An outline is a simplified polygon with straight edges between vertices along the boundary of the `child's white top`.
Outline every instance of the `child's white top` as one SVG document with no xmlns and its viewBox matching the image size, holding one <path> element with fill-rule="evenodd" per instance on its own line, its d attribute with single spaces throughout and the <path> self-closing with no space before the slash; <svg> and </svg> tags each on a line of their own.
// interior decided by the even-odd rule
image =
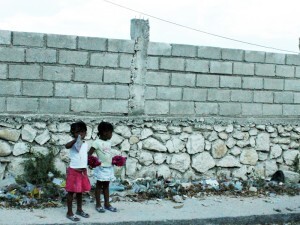
<svg viewBox="0 0 300 225">
<path fill-rule="evenodd" d="M 105 141 L 100 139 L 98 139 L 93 142 L 92 147 L 95 148 L 96 153 L 98 158 L 101 162 L 101 166 L 104 167 L 108 167 L 112 166 L 112 157 L 114 156 L 111 147 L 111 141 L 109 140 Z"/>
<path fill-rule="evenodd" d="M 70 167 L 73 168 L 87 168 L 88 149 L 88 144 L 85 142 L 83 142 L 79 151 L 76 149 L 75 144 L 74 144 L 70 150 L 69 154 L 70 160 Z"/>
</svg>

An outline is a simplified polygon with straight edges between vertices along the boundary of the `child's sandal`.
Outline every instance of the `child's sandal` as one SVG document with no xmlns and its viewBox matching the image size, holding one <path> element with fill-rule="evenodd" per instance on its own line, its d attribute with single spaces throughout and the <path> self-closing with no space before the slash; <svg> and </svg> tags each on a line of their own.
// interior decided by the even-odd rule
<svg viewBox="0 0 300 225">
<path fill-rule="evenodd" d="M 67 215 L 66 217 L 72 221 L 75 222 L 81 221 L 79 220 L 81 219 L 76 216 L 74 215 L 71 216 Z"/>
<path fill-rule="evenodd" d="M 100 213 L 105 213 L 105 209 L 102 207 L 96 207 L 96 211 L 98 211 Z"/>
<path fill-rule="evenodd" d="M 104 207 L 105 209 L 110 211 L 113 212 L 117 212 L 117 209 L 114 207 L 110 206 L 108 207 Z"/>
<path fill-rule="evenodd" d="M 83 211 L 76 211 L 76 215 L 78 215 L 85 218 L 89 218 L 90 217 L 88 213 L 86 213 Z"/>
</svg>

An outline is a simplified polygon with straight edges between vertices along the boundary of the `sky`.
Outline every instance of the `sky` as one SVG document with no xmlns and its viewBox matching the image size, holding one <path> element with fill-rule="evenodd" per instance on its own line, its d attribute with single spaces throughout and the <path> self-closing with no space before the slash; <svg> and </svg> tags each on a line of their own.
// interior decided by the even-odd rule
<svg viewBox="0 0 300 225">
<path fill-rule="evenodd" d="M 150 27 L 150 41 L 157 42 L 228 48 L 295 54 L 299 53 L 300 23 L 300 0 L 108 0 L 133 10 L 129 10 L 110 3 L 106 0 L 0 0 L 0 30 L 19 31 L 96 37 L 118 39 L 130 39 L 130 20 L 135 18 L 140 19 L 148 19 Z M 206 34 L 202 31 L 237 40 L 289 51 L 287 52 L 245 44 Z M 183 26 L 192 28 L 196 30 L 181 27 Z M 161 20 L 166 20 L 172 22 L 168 23 Z M 180 24 L 180 27 L 171 23 Z"/>
</svg>

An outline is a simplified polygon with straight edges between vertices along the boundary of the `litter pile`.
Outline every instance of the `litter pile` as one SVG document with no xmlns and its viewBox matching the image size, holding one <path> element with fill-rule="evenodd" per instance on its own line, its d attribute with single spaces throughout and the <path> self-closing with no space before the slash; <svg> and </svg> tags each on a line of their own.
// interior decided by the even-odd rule
<svg viewBox="0 0 300 225">
<path fill-rule="evenodd" d="M 140 178 L 133 180 L 121 180 L 111 183 L 110 190 L 112 201 L 143 201 L 153 199 L 171 200 L 177 202 L 183 202 L 184 199 L 193 197 L 197 198 L 201 198 L 212 195 L 241 196 L 245 197 L 250 196 L 265 197 L 263 196 L 290 195 L 300 195 L 300 184 L 285 183 L 260 179 L 244 181 L 240 180 L 230 180 L 204 179 L 195 181 L 185 182 L 175 179 L 164 179 L 162 176 L 157 178 Z M 64 188 L 65 184 L 64 180 L 59 178 L 55 178 L 43 185 L 34 185 L 27 182 L 19 183 L 12 177 L 0 181 L 0 207 L 9 208 L 35 208 L 58 207 L 65 205 L 66 193 Z M 93 196 L 94 192 L 93 190 L 85 195 L 85 201 L 93 201 Z"/>
</svg>

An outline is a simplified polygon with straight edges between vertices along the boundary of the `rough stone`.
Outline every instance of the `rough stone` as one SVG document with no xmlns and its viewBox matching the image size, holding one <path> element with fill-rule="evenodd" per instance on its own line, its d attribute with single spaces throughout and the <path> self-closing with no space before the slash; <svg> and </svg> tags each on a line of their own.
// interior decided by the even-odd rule
<svg viewBox="0 0 300 225">
<path fill-rule="evenodd" d="M 173 138 L 173 139 L 167 141 L 166 146 L 168 150 L 169 153 L 177 153 L 181 151 L 183 148 L 184 150 L 185 145 L 184 144 L 182 140 L 181 142 L 181 140 L 177 138 Z"/>
<path fill-rule="evenodd" d="M 280 145 L 275 145 L 271 147 L 270 155 L 270 159 L 277 158 L 281 156 L 282 152 L 282 147 L 281 149 Z"/>
<path fill-rule="evenodd" d="M 256 150 L 263 151 L 269 151 L 270 149 L 270 135 L 267 133 L 260 133 L 257 135 L 256 142 Z"/>
<path fill-rule="evenodd" d="M 20 143 L 16 143 L 14 146 L 13 150 L 13 154 L 14 156 L 18 156 L 26 153 L 29 152 L 29 148 L 28 145 L 23 142 L 18 142 Z"/>
<path fill-rule="evenodd" d="M 231 155 L 227 156 L 226 156 L 220 160 L 217 164 L 217 166 L 222 167 L 241 167 L 241 165 L 239 161 L 233 156 L 229 156 Z"/>
<path fill-rule="evenodd" d="M 141 153 L 139 157 L 139 163 L 140 161 L 141 165 L 145 165 L 147 166 L 152 164 L 153 162 L 153 157 L 151 153 L 147 152 L 146 153 L 145 151 Z"/>
<path fill-rule="evenodd" d="M 42 134 L 38 135 L 35 139 L 36 142 L 41 145 L 45 144 L 46 142 L 50 140 L 50 135 L 48 130 L 45 130 Z"/>
<path fill-rule="evenodd" d="M 299 153 L 300 154 L 298 150 L 287 150 L 289 151 L 285 151 L 283 154 L 283 158 L 286 164 L 289 165 L 293 165 L 294 161 L 296 157 L 299 157 Z"/>
<path fill-rule="evenodd" d="M 243 164 L 251 165 L 255 165 L 258 160 L 258 156 L 257 152 L 253 149 L 243 149 L 243 151 L 241 153 L 240 158 L 240 162 Z"/>
<path fill-rule="evenodd" d="M 142 130 L 141 134 L 140 139 L 143 140 L 149 137 L 153 134 L 153 131 L 151 129 L 147 128 L 146 128 Z"/>
<path fill-rule="evenodd" d="M 0 132 L 0 139 L 2 139 L 10 141 L 14 141 L 14 142 L 18 141 L 20 135 L 20 131 L 19 130 L 9 129 L 1 129 Z"/>
<path fill-rule="evenodd" d="M 153 138 L 151 138 L 151 137 L 147 139 L 142 142 L 142 147 L 145 149 L 161 152 L 166 152 L 167 150 L 167 148 L 161 143 L 157 140 Z"/>
<path fill-rule="evenodd" d="M 130 138 L 131 136 L 131 130 L 126 126 L 117 126 L 114 130 L 114 132 L 126 138 Z"/>
<path fill-rule="evenodd" d="M 157 164 L 161 164 L 165 162 L 167 157 L 167 155 L 165 154 L 159 153 L 155 153 L 153 159 L 154 157 L 154 162 Z"/>
<path fill-rule="evenodd" d="M 192 159 L 192 167 L 197 171 L 202 173 L 206 172 L 210 169 L 214 167 L 216 164 L 212 156 L 207 152 L 203 152 L 193 156 Z"/>
<path fill-rule="evenodd" d="M 223 141 L 219 140 L 215 141 L 212 145 L 212 155 L 213 157 L 218 159 L 224 157 L 227 152 L 228 148 L 227 150 L 226 144 Z"/>
<path fill-rule="evenodd" d="M 174 169 L 181 172 L 185 172 L 190 166 L 190 156 L 188 154 L 184 153 L 180 153 L 180 154 L 173 155 L 169 164 L 170 168 Z"/>
<path fill-rule="evenodd" d="M 3 141 L 0 141 L 0 157 L 4 157 L 10 155 L 12 152 L 12 150 L 10 146 L 7 142 Z"/>
<path fill-rule="evenodd" d="M 201 152 L 205 151 L 204 150 L 205 143 L 204 142 L 204 137 L 200 134 L 194 134 L 189 137 L 187 142 L 186 145 L 187 152 L 190 154 L 195 154 Z"/>
<path fill-rule="evenodd" d="M 35 139 L 37 133 L 38 132 L 29 125 L 27 124 L 25 125 L 24 126 L 21 132 L 22 136 L 22 139 L 25 141 L 29 142 L 33 142 L 34 138 Z"/>
</svg>

